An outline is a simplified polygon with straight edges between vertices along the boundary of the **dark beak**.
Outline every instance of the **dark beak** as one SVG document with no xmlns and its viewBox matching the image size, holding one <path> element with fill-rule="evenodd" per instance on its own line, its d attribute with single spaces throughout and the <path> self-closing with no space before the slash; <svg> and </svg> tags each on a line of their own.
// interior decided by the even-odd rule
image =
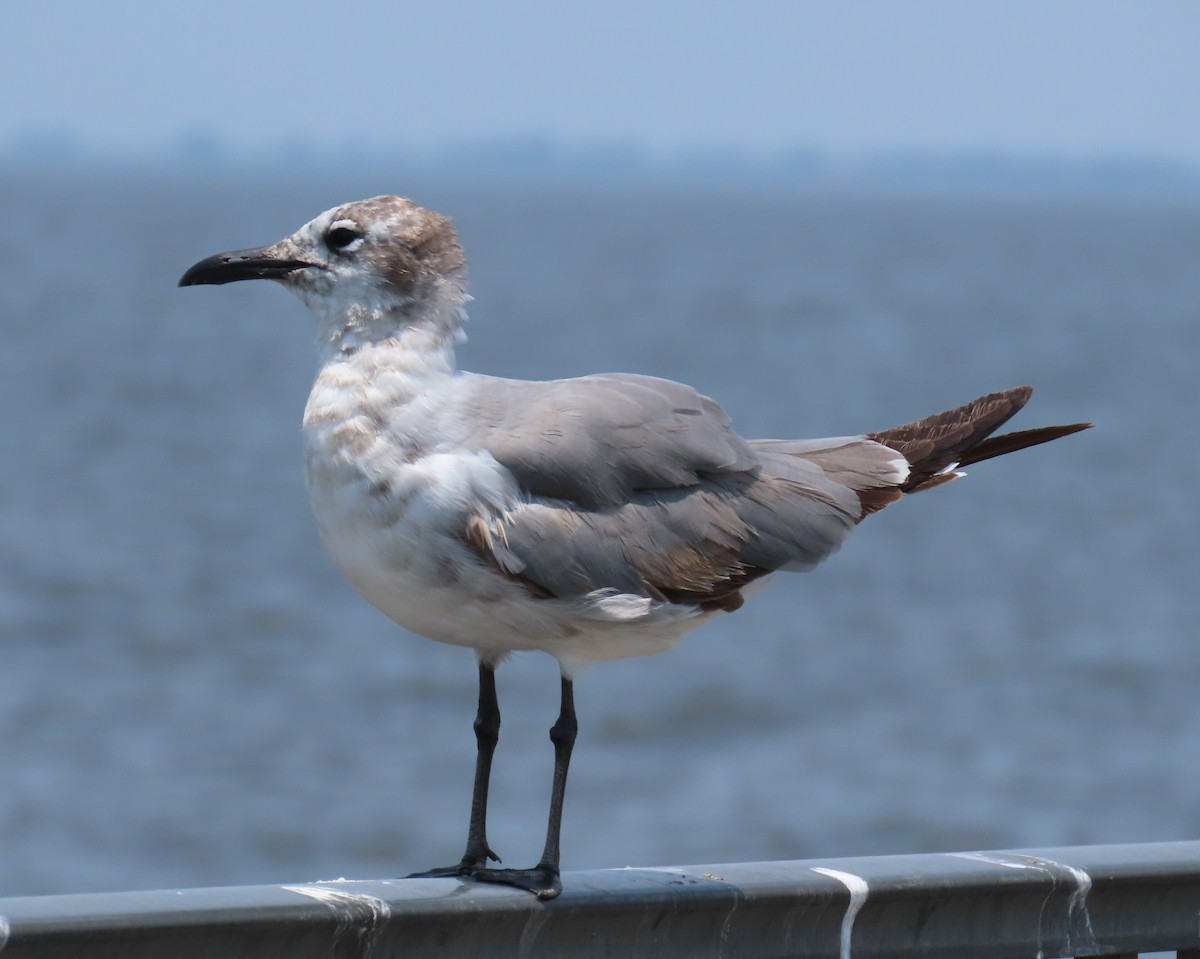
<svg viewBox="0 0 1200 959">
<path fill-rule="evenodd" d="M 217 285 L 247 279 L 279 279 L 297 270 L 316 265 L 301 260 L 281 258 L 273 253 L 273 247 L 264 247 L 216 254 L 197 263 L 188 269 L 179 280 L 179 287 L 195 285 Z"/>
</svg>

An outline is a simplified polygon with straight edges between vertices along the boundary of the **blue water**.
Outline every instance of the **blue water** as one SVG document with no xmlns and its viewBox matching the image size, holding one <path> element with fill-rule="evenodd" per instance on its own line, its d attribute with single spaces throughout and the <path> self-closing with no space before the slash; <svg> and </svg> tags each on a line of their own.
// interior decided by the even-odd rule
<svg viewBox="0 0 1200 959">
<path fill-rule="evenodd" d="M 464 842 L 472 767 L 475 670 L 469 653 L 406 635 L 357 597 L 326 560 L 311 528 L 300 475 L 298 421 L 314 365 L 307 311 L 272 285 L 176 290 L 181 270 L 208 253 L 271 241 L 333 203 L 381 192 L 404 192 L 455 217 L 472 258 L 474 305 L 464 368 L 538 378 L 621 368 L 685 380 L 720 400 L 748 436 L 830 435 L 887 427 L 995 389 L 1030 381 L 1040 389 L 1018 426 L 1094 418 L 1095 431 L 974 468 L 969 479 L 906 501 L 869 520 L 833 560 L 809 576 L 780 577 L 741 611 L 703 628 L 669 655 L 597 667 L 576 684 L 581 727 L 567 798 L 563 865 L 576 868 L 1192 838 L 1200 836 L 1198 413 L 1200 409 L 1200 207 L 1166 201 L 936 198 L 461 185 L 370 176 L 209 178 L 108 173 L 40 175 L 0 175 L 0 770 L 0 895 L 396 875 L 456 860 Z M 536 859 L 544 828 L 558 687 L 552 661 L 529 655 L 500 671 L 504 731 L 493 784 L 491 843 L 515 866 Z"/>
</svg>

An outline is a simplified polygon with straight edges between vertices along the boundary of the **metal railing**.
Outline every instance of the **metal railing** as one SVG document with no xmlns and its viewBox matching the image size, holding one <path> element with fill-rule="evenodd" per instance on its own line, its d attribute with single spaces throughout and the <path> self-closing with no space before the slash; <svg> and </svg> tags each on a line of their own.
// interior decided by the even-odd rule
<svg viewBox="0 0 1200 959">
<path fill-rule="evenodd" d="M 1084 956 L 1126 957 L 1148 952 L 1175 951 L 1180 959 L 1200 959 L 1200 842 L 1170 843 L 735 864 L 705 867 L 635 868 L 567 873 L 561 898 L 544 903 L 519 890 L 442 879 L 316 882 L 296 885 L 170 890 L 0 899 L 0 959 L 39 957 L 213 959 L 339 957 L 570 957 L 773 959 L 780 957 L 903 959 L 1024 959 Z"/>
</svg>

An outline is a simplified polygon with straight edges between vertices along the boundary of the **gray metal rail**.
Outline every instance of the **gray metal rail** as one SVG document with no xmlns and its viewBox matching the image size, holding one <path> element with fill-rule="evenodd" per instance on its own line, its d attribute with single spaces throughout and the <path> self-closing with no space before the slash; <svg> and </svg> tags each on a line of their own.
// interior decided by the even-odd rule
<svg viewBox="0 0 1200 959">
<path fill-rule="evenodd" d="M 1025 959 L 1077 956 L 1128 956 L 1154 951 L 1177 951 L 1181 959 L 1200 959 L 1200 842 L 1131 845 L 576 872 L 564 876 L 562 897 L 546 903 L 518 890 L 442 879 L 320 882 L 283 886 L 238 887 L 0 899 L 0 959 L 60 957 L 305 959 L 309 957 L 622 957 L 760 959 L 767 957 Z"/>
</svg>

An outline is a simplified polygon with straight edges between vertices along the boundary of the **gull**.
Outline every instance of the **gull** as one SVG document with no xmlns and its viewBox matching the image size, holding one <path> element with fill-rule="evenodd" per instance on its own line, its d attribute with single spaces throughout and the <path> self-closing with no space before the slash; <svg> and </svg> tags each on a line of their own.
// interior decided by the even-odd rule
<svg viewBox="0 0 1200 959">
<path fill-rule="evenodd" d="M 560 893 L 560 827 L 568 767 L 577 731 L 573 683 L 582 668 L 599 662 L 663 652 L 700 623 L 740 608 L 747 593 L 774 571 L 808 571 L 835 550 L 859 521 L 907 494 L 938 487 L 962 475 L 961 467 L 1077 432 L 1091 424 L 1052 426 L 992 436 L 1031 397 L 1029 386 L 990 393 L 957 408 L 879 432 L 822 439 L 742 439 L 718 404 L 686 385 L 649 376 L 611 373 L 534 383 L 457 371 L 454 357 L 466 317 L 466 260 L 450 220 L 401 197 L 381 196 L 332 208 L 273 245 L 208 256 L 184 272 L 180 287 L 269 278 L 290 289 L 309 307 L 318 329 L 319 367 L 302 420 L 308 494 L 320 537 L 335 563 L 361 595 L 400 625 L 429 639 L 475 649 L 478 664 L 477 757 L 466 850 L 458 864 L 418 874 L 511 884 L 549 900 Z M 561 711 L 550 732 L 555 758 L 545 847 L 537 866 L 501 869 L 485 833 L 489 779 L 500 726 L 494 671 L 513 651 L 549 652 L 561 667 Z"/>
</svg>

